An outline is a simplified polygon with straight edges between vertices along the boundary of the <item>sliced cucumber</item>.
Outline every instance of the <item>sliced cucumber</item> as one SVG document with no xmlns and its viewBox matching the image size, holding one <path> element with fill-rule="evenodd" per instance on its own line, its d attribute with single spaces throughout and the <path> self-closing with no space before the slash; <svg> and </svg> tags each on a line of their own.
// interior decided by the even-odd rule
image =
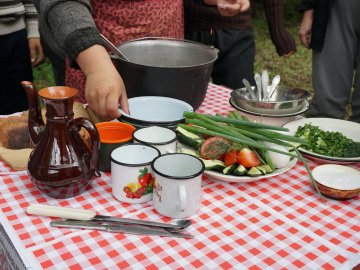
<svg viewBox="0 0 360 270">
<path fill-rule="evenodd" d="M 230 165 L 224 168 L 222 172 L 224 173 L 222 174 L 228 175 L 233 173 L 234 171 L 238 166 L 236 163 L 231 165 Z"/>
<path fill-rule="evenodd" d="M 257 167 L 263 167 L 261 168 L 265 169 L 266 174 L 267 173 L 270 173 L 274 171 L 268 164 L 264 164 Z"/>
<path fill-rule="evenodd" d="M 200 146 L 204 141 L 204 139 L 203 137 L 199 135 L 189 131 L 179 126 L 176 129 L 178 137 L 178 139 L 180 142 L 190 146 L 192 146 L 196 148 Z"/>
<path fill-rule="evenodd" d="M 247 173 L 247 175 L 252 176 L 261 176 L 262 174 L 262 173 L 259 169 L 255 167 L 251 167 Z"/>
<path fill-rule="evenodd" d="M 201 159 L 204 163 L 206 171 L 207 170 L 217 171 L 222 172 L 223 170 L 226 166 L 224 162 L 220 160 L 211 160 Z"/>
<path fill-rule="evenodd" d="M 199 152 L 194 149 L 186 148 L 180 148 L 178 152 L 181 153 L 188 154 L 196 157 L 200 157 Z"/>
<path fill-rule="evenodd" d="M 243 165 L 239 165 L 234 171 L 233 174 L 240 176 L 247 174 L 247 170 Z"/>
<path fill-rule="evenodd" d="M 265 175 L 266 174 L 266 170 L 263 166 L 262 168 L 262 165 L 257 166 L 255 167 L 260 171 L 262 175 Z"/>
</svg>

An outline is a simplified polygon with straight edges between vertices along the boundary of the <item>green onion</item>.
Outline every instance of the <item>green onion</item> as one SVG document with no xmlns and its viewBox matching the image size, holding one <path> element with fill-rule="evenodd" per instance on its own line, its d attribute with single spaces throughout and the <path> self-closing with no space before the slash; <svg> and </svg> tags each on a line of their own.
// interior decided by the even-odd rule
<svg viewBox="0 0 360 270">
<path fill-rule="evenodd" d="M 253 147 L 258 148 L 263 150 L 267 150 L 279 153 L 293 157 L 297 157 L 296 155 L 276 149 L 269 147 L 267 147 L 255 141 L 237 137 L 223 129 L 216 127 L 210 127 L 211 129 L 212 130 L 199 127 L 186 125 L 187 124 L 179 124 L 179 126 L 187 130 L 198 133 L 213 136 L 219 136 L 227 139 L 231 141 L 247 145 Z"/>
<path fill-rule="evenodd" d="M 186 111 L 182 115 L 186 118 L 198 118 L 204 116 L 214 121 L 226 123 L 231 124 L 236 124 L 255 128 L 259 128 L 277 130 L 285 131 L 289 131 L 289 129 L 281 127 L 270 125 L 257 123 L 243 120 L 230 118 L 221 116 L 216 116 L 206 115 L 198 113 Z"/>
<path fill-rule="evenodd" d="M 233 142 L 238 143 L 261 150 L 267 164 L 274 170 L 274 166 L 269 156 L 269 151 L 275 152 L 297 158 L 302 161 L 320 198 L 324 199 L 323 195 L 320 192 L 306 161 L 296 147 L 290 142 L 306 145 L 307 141 L 303 139 L 277 132 L 275 131 L 290 131 L 286 128 L 280 127 L 252 122 L 247 119 L 242 117 L 238 112 L 234 111 L 228 113 L 227 117 L 222 116 L 217 114 L 216 116 L 208 115 L 192 112 L 184 112 L 185 122 L 193 124 L 196 126 L 191 126 L 184 124 L 178 124 L 183 128 L 192 132 L 214 136 L 220 136 Z M 296 154 L 291 153 L 268 147 L 261 142 L 266 141 L 288 147 L 294 150 Z"/>
</svg>

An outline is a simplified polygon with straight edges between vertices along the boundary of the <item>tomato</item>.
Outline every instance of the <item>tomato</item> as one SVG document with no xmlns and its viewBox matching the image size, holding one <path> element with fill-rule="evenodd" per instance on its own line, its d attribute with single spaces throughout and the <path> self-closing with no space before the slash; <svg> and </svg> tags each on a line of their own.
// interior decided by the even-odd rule
<svg viewBox="0 0 360 270">
<path fill-rule="evenodd" d="M 230 150 L 229 152 L 225 153 L 224 160 L 225 165 L 227 166 L 237 163 L 237 157 L 238 151 L 235 149 Z"/>
<path fill-rule="evenodd" d="M 214 136 L 207 139 L 203 142 L 200 148 L 200 156 L 204 159 L 219 159 L 221 155 L 229 151 L 232 145 L 230 141 L 224 138 L 218 136 Z"/>
<path fill-rule="evenodd" d="M 255 167 L 261 165 L 261 162 L 257 155 L 256 156 L 255 152 L 247 148 L 242 148 L 244 149 L 240 150 L 237 156 L 237 163 L 247 168 Z"/>
<path fill-rule="evenodd" d="M 225 155 L 227 153 L 225 153 L 221 154 L 218 158 L 218 160 L 224 161 Z"/>
<path fill-rule="evenodd" d="M 150 184 L 152 180 L 152 176 L 151 173 L 149 173 L 147 168 L 146 167 L 144 168 L 139 170 L 140 175 L 138 177 L 138 183 L 139 183 L 141 187 L 145 187 Z"/>
<path fill-rule="evenodd" d="M 138 179 L 138 183 L 142 186 L 140 187 L 144 187 L 146 186 L 150 183 L 152 176 L 150 173 L 147 173 L 143 175 L 139 178 Z"/>
</svg>

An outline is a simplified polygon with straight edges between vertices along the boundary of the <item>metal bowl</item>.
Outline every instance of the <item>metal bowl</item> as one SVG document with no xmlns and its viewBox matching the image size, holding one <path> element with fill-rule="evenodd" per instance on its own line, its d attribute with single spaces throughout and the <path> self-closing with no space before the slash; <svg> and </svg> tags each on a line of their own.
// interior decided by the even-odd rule
<svg viewBox="0 0 360 270">
<path fill-rule="evenodd" d="M 278 116 L 283 115 L 295 113 L 300 111 L 303 107 L 305 100 L 310 97 L 311 93 L 303 89 L 295 88 L 291 88 L 284 86 L 279 86 L 275 89 L 274 93 L 269 101 L 263 101 L 253 100 L 249 92 L 244 88 L 236 89 L 231 92 L 231 96 L 234 103 L 239 107 L 250 112 L 259 114 L 274 115 Z M 255 90 L 255 86 L 251 88 Z"/>
</svg>

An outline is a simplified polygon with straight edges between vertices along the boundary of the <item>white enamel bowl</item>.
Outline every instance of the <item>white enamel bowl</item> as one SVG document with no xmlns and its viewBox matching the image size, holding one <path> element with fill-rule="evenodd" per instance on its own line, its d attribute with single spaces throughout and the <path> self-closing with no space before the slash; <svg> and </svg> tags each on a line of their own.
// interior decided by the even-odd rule
<svg viewBox="0 0 360 270">
<path fill-rule="evenodd" d="M 119 120 L 123 120 L 129 123 L 143 125 L 143 126 L 152 125 L 163 125 L 161 126 L 175 125 L 180 122 L 184 121 L 183 113 L 186 111 L 194 111 L 193 107 L 189 104 L 183 101 L 177 99 L 165 97 L 155 96 L 143 96 L 141 97 L 136 97 L 128 99 L 129 105 L 130 115 L 119 109 L 121 116 Z"/>
<path fill-rule="evenodd" d="M 315 168 L 312 172 L 314 178 L 321 193 L 325 196 L 334 199 L 340 200 L 344 200 L 349 199 L 354 197 L 360 193 L 360 172 L 353 168 L 347 166 L 331 164 L 327 164 L 325 165 L 321 165 Z"/>
</svg>

